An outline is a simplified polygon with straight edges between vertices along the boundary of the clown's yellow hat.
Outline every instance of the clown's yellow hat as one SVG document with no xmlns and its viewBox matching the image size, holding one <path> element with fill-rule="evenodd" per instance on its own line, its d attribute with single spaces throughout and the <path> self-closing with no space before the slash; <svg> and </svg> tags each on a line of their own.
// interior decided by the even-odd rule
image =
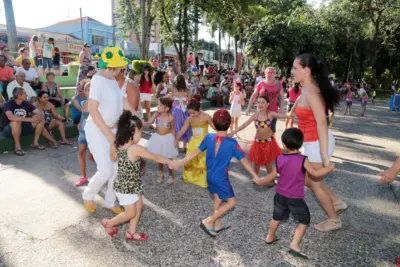
<svg viewBox="0 0 400 267">
<path fill-rule="evenodd" d="M 109 46 L 104 49 L 101 55 L 98 67 L 103 69 L 108 68 L 115 68 L 124 67 L 128 65 L 128 62 L 124 55 L 123 51 L 119 47 L 115 47 Z"/>
</svg>

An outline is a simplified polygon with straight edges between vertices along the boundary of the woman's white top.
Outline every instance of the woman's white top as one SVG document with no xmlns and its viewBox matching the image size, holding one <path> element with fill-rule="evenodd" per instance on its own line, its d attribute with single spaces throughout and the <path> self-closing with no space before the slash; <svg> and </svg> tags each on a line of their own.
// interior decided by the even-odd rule
<svg viewBox="0 0 400 267">
<path fill-rule="evenodd" d="M 112 127 L 116 124 L 123 110 L 123 95 L 119 86 L 115 79 L 108 79 L 104 77 L 97 73 L 91 80 L 91 88 L 89 98 L 95 100 L 99 102 L 98 110 L 104 121 L 107 126 Z M 88 124 L 92 120 L 90 114 L 88 120 Z"/>
</svg>

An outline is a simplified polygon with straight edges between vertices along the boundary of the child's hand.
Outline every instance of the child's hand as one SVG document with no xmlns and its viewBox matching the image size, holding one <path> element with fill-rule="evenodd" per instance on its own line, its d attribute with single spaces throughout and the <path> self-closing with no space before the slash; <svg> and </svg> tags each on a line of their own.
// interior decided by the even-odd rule
<svg viewBox="0 0 400 267">
<path fill-rule="evenodd" d="M 178 169 L 180 166 L 181 165 L 179 161 L 173 160 L 174 161 L 170 161 L 170 163 L 168 165 L 169 169 L 173 170 L 174 169 Z"/>
<path fill-rule="evenodd" d="M 333 163 L 329 163 L 328 169 L 332 172 L 335 168 L 335 164 Z"/>
<path fill-rule="evenodd" d="M 177 140 L 175 140 L 175 147 L 178 148 L 179 148 L 179 141 Z"/>
<path fill-rule="evenodd" d="M 261 180 L 258 176 L 254 176 L 256 177 L 253 177 L 252 182 L 257 185 L 260 185 Z"/>
<path fill-rule="evenodd" d="M 231 132 L 227 134 L 228 135 L 226 136 L 231 138 L 235 135 L 233 134 L 235 133 Z"/>
</svg>

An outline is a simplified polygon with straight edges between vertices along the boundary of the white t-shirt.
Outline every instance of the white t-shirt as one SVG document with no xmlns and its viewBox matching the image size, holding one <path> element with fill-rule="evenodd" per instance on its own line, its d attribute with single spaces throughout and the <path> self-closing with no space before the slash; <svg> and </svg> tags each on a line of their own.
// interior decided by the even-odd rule
<svg viewBox="0 0 400 267">
<path fill-rule="evenodd" d="M 47 58 L 51 58 L 53 57 L 52 54 L 52 50 L 54 49 L 54 45 L 52 44 L 47 43 L 49 42 L 45 42 L 43 48 L 43 57 Z"/>
<path fill-rule="evenodd" d="M 199 66 L 204 66 L 205 64 L 205 62 L 203 58 L 199 58 Z"/>
<path fill-rule="evenodd" d="M 29 45 L 29 57 L 33 59 L 36 57 L 36 50 L 34 44 L 34 42 L 30 42 Z"/>
<path fill-rule="evenodd" d="M 26 70 L 22 67 L 18 67 L 20 68 L 17 68 L 16 72 L 21 71 L 23 71 L 26 75 L 26 80 L 28 81 L 32 81 L 38 78 L 39 78 L 39 76 L 37 72 L 34 68 L 30 68 L 29 70 Z"/>
<path fill-rule="evenodd" d="M 366 93 L 366 90 L 364 88 L 360 88 L 359 93 L 360 97 L 361 96 L 365 93 Z"/>
<path fill-rule="evenodd" d="M 25 91 L 27 93 L 28 101 L 33 97 L 36 97 L 37 95 L 36 93 L 30 85 L 26 82 L 24 82 L 22 87 Z M 13 91 L 15 87 L 21 87 L 16 80 L 15 80 L 8 84 L 7 89 L 7 94 L 10 100 L 13 96 Z"/>
<path fill-rule="evenodd" d="M 98 110 L 104 121 L 106 125 L 110 127 L 114 126 L 117 122 L 123 110 L 123 93 L 115 79 L 110 80 L 106 78 L 99 74 L 97 74 L 92 77 L 89 98 L 95 100 L 99 102 Z M 90 115 L 87 122 L 92 120 Z"/>
</svg>

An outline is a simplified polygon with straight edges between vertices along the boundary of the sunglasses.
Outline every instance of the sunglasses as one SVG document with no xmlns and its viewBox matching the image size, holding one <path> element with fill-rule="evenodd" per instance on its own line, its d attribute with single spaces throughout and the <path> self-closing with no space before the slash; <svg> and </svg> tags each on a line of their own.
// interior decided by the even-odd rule
<svg viewBox="0 0 400 267">
<path fill-rule="evenodd" d="M 27 65 L 31 65 L 31 63 L 29 62 L 24 62 L 23 64 Z"/>
<path fill-rule="evenodd" d="M 11 50 L 6 49 L 2 50 L 5 52 L 9 52 Z"/>
</svg>

